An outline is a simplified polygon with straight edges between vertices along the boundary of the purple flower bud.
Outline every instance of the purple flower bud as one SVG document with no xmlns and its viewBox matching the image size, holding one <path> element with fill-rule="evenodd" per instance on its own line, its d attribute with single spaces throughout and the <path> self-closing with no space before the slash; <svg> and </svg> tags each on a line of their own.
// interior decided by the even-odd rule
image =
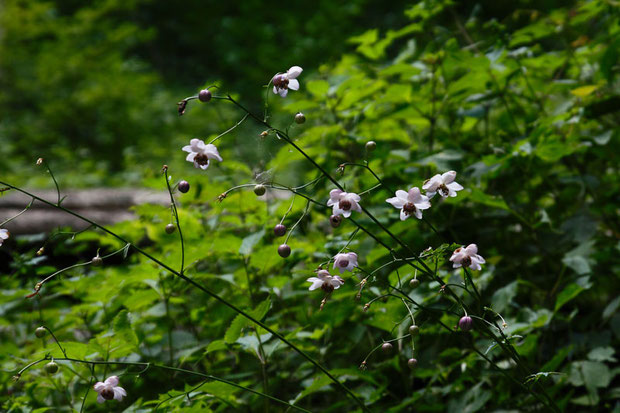
<svg viewBox="0 0 620 413">
<path fill-rule="evenodd" d="M 418 363 L 417 359 L 413 358 L 412 358 L 407 361 L 408 365 L 411 370 L 415 369 Z"/>
<path fill-rule="evenodd" d="M 376 142 L 372 141 L 368 141 L 365 146 L 365 147 L 368 152 L 371 152 L 375 150 L 376 148 Z"/>
<path fill-rule="evenodd" d="M 420 330 L 418 326 L 417 325 L 413 325 L 409 327 L 409 331 L 412 336 L 417 336 L 419 334 L 419 330 Z"/>
<path fill-rule="evenodd" d="M 463 331 L 469 331 L 472 329 L 473 325 L 473 321 L 471 317 L 467 316 L 463 316 L 459 321 L 458 323 L 458 327 Z"/>
<path fill-rule="evenodd" d="M 190 184 L 187 181 L 183 180 L 179 182 L 178 187 L 179 191 L 183 193 L 187 193 L 188 192 L 190 188 Z"/>
<path fill-rule="evenodd" d="M 285 225 L 279 224 L 274 227 L 274 234 L 277 236 L 284 236 L 286 232 L 287 229 Z"/>
<path fill-rule="evenodd" d="M 200 91 L 198 97 L 201 102 L 206 102 L 210 101 L 212 97 L 212 93 L 207 89 L 204 89 Z"/>
<path fill-rule="evenodd" d="M 391 353 L 393 349 L 393 347 L 391 343 L 387 343 L 387 342 L 382 345 L 382 351 L 387 354 Z"/>
<path fill-rule="evenodd" d="M 278 247 L 278 254 L 283 258 L 287 258 L 291 253 L 291 248 L 287 244 L 283 244 Z"/>
<path fill-rule="evenodd" d="M 168 234 L 172 234 L 176 229 L 176 226 L 172 224 L 167 224 L 165 228 L 165 232 Z"/>
</svg>

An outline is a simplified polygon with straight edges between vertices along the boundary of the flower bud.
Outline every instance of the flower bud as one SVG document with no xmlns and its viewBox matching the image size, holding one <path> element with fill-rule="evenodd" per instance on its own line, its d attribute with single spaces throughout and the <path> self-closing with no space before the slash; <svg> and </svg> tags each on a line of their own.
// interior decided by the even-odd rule
<svg viewBox="0 0 620 413">
<path fill-rule="evenodd" d="M 337 228 L 341 224 L 342 218 L 340 215 L 331 215 L 330 218 L 330 224 L 333 228 Z"/>
<path fill-rule="evenodd" d="M 36 162 L 37 167 L 38 166 L 42 164 L 43 164 L 44 161 L 43 158 L 38 158 Z"/>
<path fill-rule="evenodd" d="M 409 327 L 409 331 L 412 336 L 417 336 L 419 334 L 419 330 L 420 330 L 418 326 L 417 325 L 413 325 Z"/>
<path fill-rule="evenodd" d="M 188 192 L 190 188 L 190 184 L 187 181 L 183 180 L 179 182 L 178 186 L 178 190 L 183 193 L 187 193 Z"/>
<path fill-rule="evenodd" d="M 44 247 L 41 247 L 36 253 L 37 256 L 39 256 L 43 255 L 45 251 Z"/>
<path fill-rule="evenodd" d="M 389 354 L 392 352 L 393 348 L 392 344 L 387 342 L 382 345 L 382 350 L 385 354 Z"/>
<path fill-rule="evenodd" d="M 41 338 L 45 336 L 47 332 L 47 331 L 44 327 L 40 326 L 35 331 L 35 336 L 39 338 Z"/>
<path fill-rule="evenodd" d="M 53 374 L 57 372 L 59 368 L 59 366 L 53 361 L 50 362 L 45 365 L 45 368 L 46 370 L 49 374 Z"/>
<path fill-rule="evenodd" d="M 295 115 L 294 119 L 297 124 L 301 124 L 305 123 L 306 119 L 305 115 L 303 113 L 299 112 Z"/>
<path fill-rule="evenodd" d="M 413 279 L 409 282 L 411 288 L 415 289 L 420 286 L 420 281 L 416 278 Z"/>
<path fill-rule="evenodd" d="M 274 227 L 274 234 L 277 236 L 281 236 L 285 235 L 286 231 L 286 226 L 282 224 L 279 224 Z"/>
<path fill-rule="evenodd" d="M 171 224 L 167 224 L 165 228 L 165 232 L 168 234 L 172 234 L 176 229 L 176 226 L 174 224 L 170 223 Z"/>
<path fill-rule="evenodd" d="M 407 363 L 410 369 L 412 370 L 416 368 L 418 363 L 417 359 L 413 358 L 410 358 Z"/>
<path fill-rule="evenodd" d="M 287 244 L 283 244 L 278 247 L 278 254 L 283 258 L 287 258 L 291 253 L 291 248 Z"/>
<path fill-rule="evenodd" d="M 264 185 L 260 184 L 259 184 L 254 187 L 254 192 L 257 196 L 261 196 L 265 194 L 266 193 L 266 189 Z"/>
<path fill-rule="evenodd" d="M 459 321 L 458 323 L 458 327 L 463 331 L 469 331 L 472 329 L 473 325 L 473 321 L 471 317 L 467 316 L 463 316 Z"/>
<path fill-rule="evenodd" d="M 97 253 L 97 256 L 93 257 L 91 261 L 91 264 L 94 266 L 99 266 L 103 263 L 103 259 Z"/>
<path fill-rule="evenodd" d="M 199 92 L 198 97 L 201 102 L 206 102 L 210 101 L 212 97 L 212 93 L 207 89 L 204 89 Z"/>
<path fill-rule="evenodd" d="M 365 146 L 366 150 L 366 151 L 371 152 L 375 150 L 377 145 L 375 141 L 368 141 Z"/>
</svg>

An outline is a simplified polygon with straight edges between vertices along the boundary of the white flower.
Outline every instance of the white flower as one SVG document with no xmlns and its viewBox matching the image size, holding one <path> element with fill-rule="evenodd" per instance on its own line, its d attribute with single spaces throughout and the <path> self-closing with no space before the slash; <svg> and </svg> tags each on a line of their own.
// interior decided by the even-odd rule
<svg viewBox="0 0 620 413">
<path fill-rule="evenodd" d="M 421 194 L 419 187 L 413 187 L 407 192 L 400 190 L 395 191 L 396 197 L 389 198 L 385 201 L 400 209 L 400 219 L 403 221 L 407 219 L 411 214 L 415 215 L 418 219 L 422 219 L 422 210 L 430 208 L 431 205 L 427 196 Z"/>
<path fill-rule="evenodd" d="M 182 150 L 190 153 L 186 157 L 186 161 L 193 162 L 195 167 L 205 170 L 208 168 L 210 159 L 215 159 L 221 162 L 222 160 L 215 145 L 211 144 L 205 144 L 201 139 L 191 139 L 190 144 L 183 147 Z"/>
<path fill-rule="evenodd" d="M 10 235 L 9 231 L 5 229 L 0 229 L 0 246 L 3 244 L 4 240 L 8 239 Z"/>
<path fill-rule="evenodd" d="M 429 198 L 431 198 L 438 192 L 443 197 L 457 197 L 457 192 L 464 188 L 454 180 L 456 176 L 456 171 L 449 171 L 442 174 L 437 174 L 425 182 L 422 188 L 426 191 Z"/>
<path fill-rule="evenodd" d="M 345 271 L 351 271 L 358 266 L 357 262 L 358 258 L 357 254 L 353 252 L 347 253 L 341 253 L 337 254 L 334 258 L 334 263 L 333 267 L 334 269 L 338 268 L 341 273 Z"/>
<path fill-rule="evenodd" d="M 289 89 L 294 90 L 298 90 L 300 85 L 298 80 L 296 78 L 300 75 L 303 70 L 300 66 L 292 66 L 287 72 L 283 74 L 279 73 L 274 76 L 272 80 L 273 86 L 273 93 L 278 94 L 283 98 L 287 96 Z"/>
<path fill-rule="evenodd" d="M 118 387 L 119 381 L 117 376 L 111 376 L 106 379 L 105 382 L 97 382 L 94 386 L 94 390 L 98 393 L 97 400 L 100 403 L 110 400 L 114 399 L 120 401 L 127 395 L 126 391 L 122 387 Z"/>
<path fill-rule="evenodd" d="M 462 266 L 471 268 L 473 270 L 481 270 L 481 264 L 485 263 L 485 259 L 481 256 L 477 254 L 478 249 L 476 244 L 470 244 L 466 247 L 461 247 L 456 249 L 449 260 L 453 262 L 453 268 L 458 268 Z"/>
<path fill-rule="evenodd" d="M 350 216 L 352 211 L 362 212 L 359 202 L 361 200 L 360 196 L 354 193 L 348 193 L 343 191 L 339 189 L 334 189 L 330 191 L 330 198 L 327 203 L 327 206 L 333 206 L 333 215 L 342 215 L 346 218 Z"/>
<path fill-rule="evenodd" d="M 307 278 L 307 282 L 311 282 L 312 284 L 309 288 L 310 292 L 319 288 L 323 289 L 327 293 L 331 293 L 334 289 L 338 289 L 342 285 L 344 284 L 344 280 L 338 276 L 331 276 L 327 270 L 319 270 L 316 277 Z"/>
</svg>

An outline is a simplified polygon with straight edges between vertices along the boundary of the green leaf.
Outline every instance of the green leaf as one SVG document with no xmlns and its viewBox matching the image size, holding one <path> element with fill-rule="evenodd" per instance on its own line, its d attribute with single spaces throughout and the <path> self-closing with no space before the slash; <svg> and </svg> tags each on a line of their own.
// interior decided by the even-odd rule
<svg viewBox="0 0 620 413">
<path fill-rule="evenodd" d="M 225 343 L 230 344 L 235 343 L 239 338 L 244 327 L 254 324 L 248 319 L 239 313 L 235 318 L 226 332 L 224 338 Z M 262 302 L 254 309 L 246 312 L 251 316 L 260 321 L 265 317 L 271 305 L 271 300 L 268 298 Z"/>
<path fill-rule="evenodd" d="M 554 311 L 556 312 L 564 305 L 573 299 L 583 291 L 584 289 L 580 286 L 575 283 L 571 283 L 560 292 L 557 297 L 555 306 Z"/>
<path fill-rule="evenodd" d="M 306 87 L 308 91 L 316 97 L 324 97 L 327 93 L 329 89 L 329 83 L 324 80 L 311 80 L 306 83 Z"/>
<path fill-rule="evenodd" d="M 265 233 L 265 229 L 264 228 L 259 231 L 255 232 L 244 238 L 239 249 L 239 253 L 245 256 L 250 255 L 255 245 L 264 237 Z"/>
</svg>

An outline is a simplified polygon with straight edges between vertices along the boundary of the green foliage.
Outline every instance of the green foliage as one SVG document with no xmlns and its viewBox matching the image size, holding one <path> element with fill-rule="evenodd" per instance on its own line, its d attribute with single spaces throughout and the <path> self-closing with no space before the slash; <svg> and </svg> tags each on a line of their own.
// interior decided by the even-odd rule
<svg viewBox="0 0 620 413">
<path fill-rule="evenodd" d="M 113 152 L 116 147 L 102 137 L 115 133 L 136 144 L 125 166 L 144 155 L 151 134 L 170 133 L 174 136 L 151 155 L 171 158 L 169 173 L 192 182 L 189 194 L 176 194 L 185 244 L 185 275 L 281 334 L 357 394 L 372 411 L 447 411 L 542 410 L 547 396 L 563 411 L 617 409 L 617 350 L 620 337 L 617 290 L 620 223 L 617 214 L 618 174 L 618 13 L 609 2 L 595 0 L 533 7 L 526 1 L 504 6 L 456 4 L 450 1 L 420 2 L 404 11 L 408 22 L 385 29 L 374 27 L 350 37 L 351 52 L 312 71 L 306 63 L 300 89 L 283 100 L 269 93 L 270 123 L 288 131 L 292 141 L 351 192 L 364 193 L 361 202 L 379 221 L 354 212 L 352 218 L 369 232 L 358 230 L 350 218 L 332 229 L 325 203 L 334 185 L 325 177 L 298 190 L 319 202 L 307 205 L 305 198 L 270 186 L 301 186 L 322 176 L 304 157 L 272 131 L 261 137 L 266 126 L 247 122 L 216 142 L 225 161 L 195 171 L 178 148 L 187 141 L 177 127 L 207 141 L 242 118 L 228 102 L 214 100 L 207 106 L 192 100 L 181 121 L 167 121 L 162 108 L 182 99 L 161 88 L 161 100 L 151 98 L 161 78 L 153 69 L 125 59 L 126 53 L 160 35 L 118 16 L 144 5 L 151 14 L 155 4 L 104 2 L 82 7 L 69 19 L 50 3 L 9 2 L 1 15 L 6 27 L 0 46 L 11 58 L 0 63 L 1 71 L 14 70 L 34 55 L 38 61 L 0 101 L 13 120 L 2 123 L 2 134 L 13 137 L 22 129 L 30 135 L 2 151 L 29 151 L 35 143 L 64 153 L 69 143 L 49 144 L 76 136 L 90 143 L 90 133 L 63 135 L 63 128 L 99 128 L 92 143 Z M 2 291 L 0 303 L 2 409 L 13 412 L 52 408 L 57 411 L 98 409 L 208 411 L 280 409 L 282 405 L 217 380 L 157 367 L 165 365 L 222 378 L 313 411 L 354 411 L 358 407 L 323 372 L 272 334 L 131 250 L 106 259 L 102 267 L 80 266 L 48 280 L 34 298 L 24 299 L 36 282 L 65 266 L 89 261 L 100 247 L 102 255 L 124 250 L 125 244 L 98 230 L 52 239 L 41 257 L 34 256 L 43 239 L 15 236 L 2 246 Z M 180 272 L 182 252 L 178 234 L 165 234 L 170 209 L 144 204 L 134 209 L 139 218 L 110 229 Z M 398 220 L 398 211 L 385 202 L 396 190 L 422 186 L 425 179 L 448 170 L 458 171 L 457 180 L 466 188 L 454 198 L 435 197 L 423 220 Z M 345 246 L 358 254 L 360 269 L 325 301 L 322 290 L 309 292 L 307 279 Z M 482 271 L 469 271 L 483 300 L 475 300 L 470 282 L 447 261 L 455 247 L 475 242 L 486 261 Z M 40 363 L 28 369 L 16 383 L 9 378 L 32 360 L 65 356 L 49 334 L 38 340 L 33 333 L 41 323 L 52 330 L 70 359 L 119 362 L 94 366 L 58 359 L 60 371 L 51 377 Z M 128 393 L 126 400 L 98 407 L 91 384 L 115 373 Z M 411 256 L 410 249 L 455 293 L 453 298 L 439 283 L 395 258 Z M 274 235 L 273 228 L 284 217 L 293 254 L 284 260 L 275 252 L 284 239 Z M 465 303 L 476 318 L 472 332 L 454 330 L 463 312 L 454 297 Z M 8 45 L 21 29 L 43 43 L 23 50 Z M 68 94 L 35 98 L 43 81 Z M 146 172 L 143 181 L 150 187 L 165 188 L 164 177 Z M 260 50 L 254 79 L 270 79 Z M 95 120 L 71 115 L 94 110 L 105 104 L 104 114 Z M 251 189 L 256 181 L 267 185 L 267 195 L 258 198 Z M 31 108 L 22 111 L 10 99 L 20 94 Z M 293 124 L 292 117 L 302 109 L 308 120 L 304 125 Z M 414 320 L 421 333 L 412 340 L 406 334 Z M 66 76 L 59 66 L 76 64 L 74 76 Z M 379 347 L 392 339 L 393 354 L 384 354 Z M 507 349 L 508 342 L 519 353 L 519 365 Z M 397 244 L 380 225 L 403 241 L 407 248 Z M 488 331 L 506 336 L 498 342 L 489 339 Z M 377 150 L 366 152 L 365 142 L 375 140 Z M 419 362 L 413 371 L 406 362 L 413 355 Z M 422 282 L 417 289 L 408 287 L 414 276 Z M 142 129 L 143 119 L 154 119 L 148 129 Z M 153 363 L 148 368 L 121 362 Z M 232 48 L 227 59 L 240 59 Z M 95 149 L 83 157 L 96 160 Z M 219 198 L 229 188 L 248 183 Z"/>
</svg>

